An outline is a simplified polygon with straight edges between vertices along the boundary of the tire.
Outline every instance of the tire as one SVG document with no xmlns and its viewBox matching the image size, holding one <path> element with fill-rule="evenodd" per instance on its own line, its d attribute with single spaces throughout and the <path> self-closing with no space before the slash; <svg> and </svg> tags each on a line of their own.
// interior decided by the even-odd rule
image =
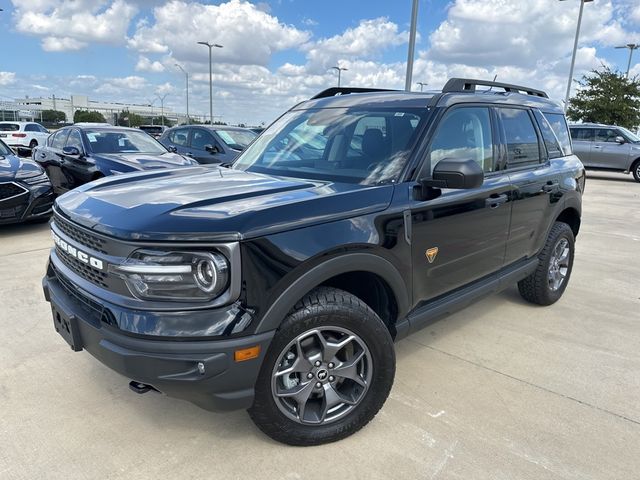
<svg viewBox="0 0 640 480">
<path fill-rule="evenodd" d="M 38 143 L 35 139 L 31 141 L 29 145 L 29 149 L 31 149 L 33 151 L 34 148 L 38 146 Z"/>
<path fill-rule="evenodd" d="M 569 225 L 561 222 L 555 222 L 548 236 L 544 247 L 538 256 L 538 266 L 533 273 L 518 283 L 518 288 L 522 297 L 529 302 L 544 306 L 553 304 L 561 297 L 565 290 L 569 281 L 573 266 L 575 241 L 573 233 Z"/>
<path fill-rule="evenodd" d="M 388 397 L 395 376 L 395 355 L 392 337 L 381 319 L 360 299 L 344 291 L 335 288 L 321 287 L 312 291 L 295 305 L 278 330 L 264 360 L 256 383 L 254 404 L 247 412 L 258 427 L 276 441 L 295 446 L 312 446 L 337 441 L 355 433 L 373 419 Z M 292 392 L 298 392 L 295 399 Z"/>
<path fill-rule="evenodd" d="M 632 169 L 632 173 L 634 178 L 636 182 L 640 182 L 640 159 L 633 164 Z"/>
</svg>

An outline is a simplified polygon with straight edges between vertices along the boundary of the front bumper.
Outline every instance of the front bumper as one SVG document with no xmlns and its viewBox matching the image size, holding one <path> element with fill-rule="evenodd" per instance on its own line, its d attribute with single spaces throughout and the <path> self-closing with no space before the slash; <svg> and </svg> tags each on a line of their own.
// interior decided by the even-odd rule
<svg viewBox="0 0 640 480">
<path fill-rule="evenodd" d="M 64 325 L 72 330 L 60 334 L 68 339 L 74 351 L 86 350 L 105 365 L 129 379 L 149 385 L 168 396 L 187 400 L 207 410 L 232 410 L 250 407 L 253 401 L 255 384 L 259 370 L 273 336 L 274 332 L 248 336 L 215 340 L 176 339 L 170 340 L 127 334 L 106 322 L 93 309 L 71 294 L 55 275 L 47 275 L 43 280 L 43 287 L 46 300 L 51 304 L 54 324 L 59 331 Z M 234 361 L 234 351 L 251 347 L 260 345 L 260 354 L 258 358 L 241 362 Z M 205 369 L 197 368 L 201 362 Z M 188 323 L 188 316 L 183 320 Z"/>
<path fill-rule="evenodd" d="M 55 195 L 52 186 L 48 184 L 30 186 L 28 185 L 23 185 L 28 191 L 28 193 L 17 197 L 6 200 L 0 200 L 0 225 L 32 221 L 47 218 L 51 215 L 53 203 L 55 199 Z"/>
</svg>

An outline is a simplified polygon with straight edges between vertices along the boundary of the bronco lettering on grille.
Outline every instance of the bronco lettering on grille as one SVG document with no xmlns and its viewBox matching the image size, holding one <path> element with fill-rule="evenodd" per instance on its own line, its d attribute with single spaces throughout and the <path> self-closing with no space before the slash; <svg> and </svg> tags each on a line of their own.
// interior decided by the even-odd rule
<svg viewBox="0 0 640 480">
<path fill-rule="evenodd" d="M 52 235 L 54 242 L 61 250 L 79 260 L 79 261 L 99 270 L 104 270 L 104 264 L 102 260 L 96 258 L 91 256 L 85 252 L 80 250 L 59 237 L 55 232 L 52 232 Z"/>
</svg>

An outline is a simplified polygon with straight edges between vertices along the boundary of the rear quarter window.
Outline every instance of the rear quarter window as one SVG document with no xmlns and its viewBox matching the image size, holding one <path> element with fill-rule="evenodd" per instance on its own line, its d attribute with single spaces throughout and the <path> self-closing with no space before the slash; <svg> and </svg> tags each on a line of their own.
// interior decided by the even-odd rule
<svg viewBox="0 0 640 480">
<path fill-rule="evenodd" d="M 569 131 L 565 116 L 563 114 L 553 113 L 543 113 L 544 116 L 548 122 L 560 144 L 564 155 L 570 155 L 572 152 L 571 138 L 569 134 Z"/>
<path fill-rule="evenodd" d="M 561 157 L 565 155 L 564 150 L 561 146 L 556 134 L 543 114 L 536 110 L 535 109 L 534 114 L 535 117 L 543 137 L 543 141 L 549 157 L 551 159 Z"/>
</svg>

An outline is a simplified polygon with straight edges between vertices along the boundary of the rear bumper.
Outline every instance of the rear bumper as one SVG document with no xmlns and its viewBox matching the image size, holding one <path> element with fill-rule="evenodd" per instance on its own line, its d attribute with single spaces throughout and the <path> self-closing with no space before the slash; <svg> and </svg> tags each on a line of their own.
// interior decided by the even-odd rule
<svg viewBox="0 0 640 480">
<path fill-rule="evenodd" d="M 66 291 L 59 281 L 48 276 L 43 279 L 43 287 L 46 300 L 51 303 L 55 326 L 56 317 L 72 318 L 77 341 L 74 350 L 86 350 L 109 368 L 134 381 L 150 385 L 169 396 L 189 401 L 207 410 L 230 410 L 248 408 L 253 403 L 255 381 L 274 332 L 229 339 L 213 340 L 161 340 L 124 334 L 116 328 L 105 323 Z M 260 357 L 241 362 L 234 362 L 234 351 L 251 347 L 260 345 Z M 197 367 L 200 362 L 205 369 Z"/>
</svg>

